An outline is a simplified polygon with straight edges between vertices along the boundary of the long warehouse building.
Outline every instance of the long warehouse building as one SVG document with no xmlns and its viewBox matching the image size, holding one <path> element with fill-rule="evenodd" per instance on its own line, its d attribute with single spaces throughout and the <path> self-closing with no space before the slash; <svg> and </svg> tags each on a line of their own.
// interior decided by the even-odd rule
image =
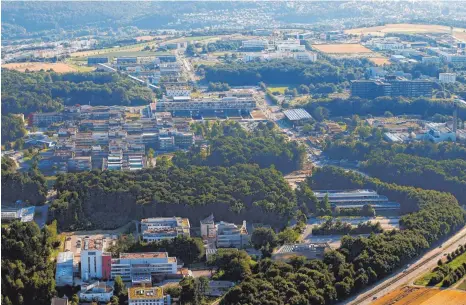
<svg viewBox="0 0 466 305">
<path fill-rule="evenodd" d="M 175 99 L 173 100 L 164 100 L 156 102 L 156 111 L 160 112 L 177 111 L 194 111 L 229 110 L 245 110 L 250 111 L 256 108 L 256 101 L 252 98 L 225 97 L 220 99 L 211 99 L 189 100 L 185 100 L 179 101 Z"/>
</svg>

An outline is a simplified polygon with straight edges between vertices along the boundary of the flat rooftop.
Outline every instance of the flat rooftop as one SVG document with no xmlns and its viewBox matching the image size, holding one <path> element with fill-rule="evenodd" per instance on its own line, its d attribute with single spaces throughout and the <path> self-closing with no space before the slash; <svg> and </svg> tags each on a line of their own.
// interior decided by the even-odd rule
<svg viewBox="0 0 466 305">
<path fill-rule="evenodd" d="M 168 258 L 168 253 L 166 252 L 145 252 L 143 253 L 121 253 L 120 255 L 120 259 L 133 259 L 152 258 Z"/>
<path fill-rule="evenodd" d="M 131 287 L 133 288 L 128 288 L 128 296 L 129 300 L 159 299 L 163 298 L 163 289 L 159 287 Z"/>
<path fill-rule="evenodd" d="M 299 109 L 294 109 L 286 110 L 285 109 L 284 114 L 289 120 L 293 121 L 305 119 L 312 119 L 312 116 L 305 110 L 301 108 L 297 108 Z"/>
</svg>

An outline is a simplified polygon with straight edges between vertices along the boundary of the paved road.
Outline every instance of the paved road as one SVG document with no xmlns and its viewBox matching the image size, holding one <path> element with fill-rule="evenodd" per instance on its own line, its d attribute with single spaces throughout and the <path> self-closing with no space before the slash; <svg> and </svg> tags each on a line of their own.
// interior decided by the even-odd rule
<svg viewBox="0 0 466 305">
<path fill-rule="evenodd" d="M 441 248 L 435 248 L 430 251 L 420 258 L 408 268 L 402 269 L 397 272 L 382 282 L 376 285 L 371 287 L 363 293 L 353 298 L 341 303 L 347 305 L 364 305 L 369 304 L 373 301 L 374 297 L 379 298 L 392 291 L 403 286 L 411 284 L 424 273 L 436 266 L 438 259 L 444 256 L 444 254 L 454 251 L 460 244 L 464 244 L 466 241 L 466 227 L 463 227 L 460 231 L 442 244 Z"/>
</svg>

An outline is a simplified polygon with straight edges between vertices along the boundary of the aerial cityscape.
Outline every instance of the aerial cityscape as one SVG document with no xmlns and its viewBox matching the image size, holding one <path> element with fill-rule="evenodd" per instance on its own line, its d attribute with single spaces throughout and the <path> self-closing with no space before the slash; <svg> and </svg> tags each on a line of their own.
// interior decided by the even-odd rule
<svg viewBox="0 0 466 305">
<path fill-rule="evenodd" d="M 263 305 L 438 305 L 466 305 L 466 2 L 441 0 L 307 1 L 2 1 L 1 6 L 1 266 L 1 305 Z"/>
</svg>

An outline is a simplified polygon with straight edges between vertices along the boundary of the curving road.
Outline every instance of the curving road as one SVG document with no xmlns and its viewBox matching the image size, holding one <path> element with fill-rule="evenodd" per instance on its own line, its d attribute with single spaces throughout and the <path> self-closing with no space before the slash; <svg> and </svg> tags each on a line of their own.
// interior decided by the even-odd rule
<svg viewBox="0 0 466 305">
<path fill-rule="evenodd" d="M 392 291 L 403 286 L 411 284 L 423 274 L 437 265 L 437 261 L 443 256 L 457 249 L 460 244 L 466 243 L 466 225 L 457 233 L 444 242 L 441 246 L 431 250 L 410 266 L 400 270 L 388 278 L 374 286 L 370 287 L 364 292 L 359 295 L 339 304 L 352 305 L 366 305 L 371 303 L 375 298 L 379 298 Z"/>
</svg>

